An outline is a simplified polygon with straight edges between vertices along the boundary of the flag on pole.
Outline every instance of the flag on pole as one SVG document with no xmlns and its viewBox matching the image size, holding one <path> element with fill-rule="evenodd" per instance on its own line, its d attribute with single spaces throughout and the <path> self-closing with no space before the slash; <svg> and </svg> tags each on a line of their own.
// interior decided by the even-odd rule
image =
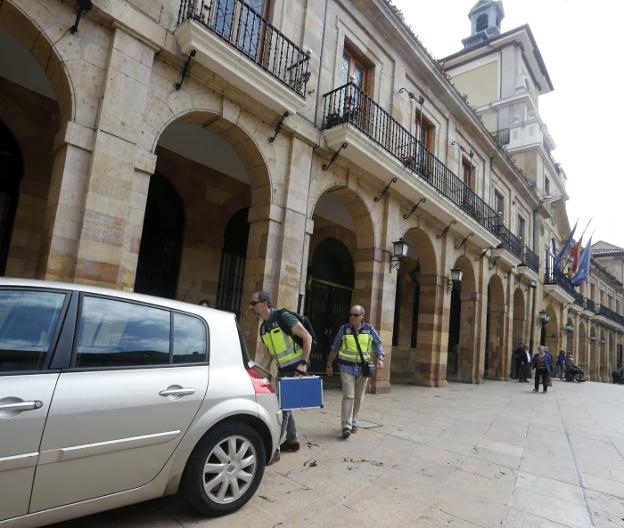
<svg viewBox="0 0 624 528">
<path fill-rule="evenodd" d="M 584 282 L 589 276 L 590 270 L 590 264 L 592 248 L 591 247 L 591 236 L 588 243 L 582 252 L 579 261 L 579 268 L 576 274 L 572 277 L 571 281 L 574 286 L 578 286 Z"/>
<path fill-rule="evenodd" d="M 566 241 L 558 255 L 555 258 L 553 267 L 553 271 L 561 269 L 561 263 L 563 258 L 569 250 L 573 242 L 573 236 L 577 226 L 579 220 L 577 220 Z"/>
<path fill-rule="evenodd" d="M 573 247 L 570 253 L 571 261 L 570 274 L 573 275 L 577 273 L 579 265 L 579 260 L 581 249 L 582 237 Z"/>
</svg>

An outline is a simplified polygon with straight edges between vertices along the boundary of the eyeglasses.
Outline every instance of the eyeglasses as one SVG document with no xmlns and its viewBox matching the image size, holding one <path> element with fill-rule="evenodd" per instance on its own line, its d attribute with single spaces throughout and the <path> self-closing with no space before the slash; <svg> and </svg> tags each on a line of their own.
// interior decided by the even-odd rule
<svg viewBox="0 0 624 528">
<path fill-rule="evenodd" d="M 254 306 L 259 303 L 264 302 L 264 301 L 252 299 L 252 300 L 249 301 L 249 305 Z"/>
<path fill-rule="evenodd" d="M 350 313 L 350 316 L 353 317 L 358 317 L 363 315 L 364 314 L 354 313 Z"/>
</svg>

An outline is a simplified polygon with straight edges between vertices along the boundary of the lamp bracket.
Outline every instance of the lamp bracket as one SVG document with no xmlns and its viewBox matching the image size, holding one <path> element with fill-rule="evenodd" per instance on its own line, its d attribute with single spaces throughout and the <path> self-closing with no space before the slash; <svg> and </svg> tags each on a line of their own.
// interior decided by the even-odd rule
<svg viewBox="0 0 624 528">
<path fill-rule="evenodd" d="M 487 252 L 495 248 L 491 247 L 489 247 L 482 251 L 482 252 L 479 256 L 475 257 L 474 261 L 475 260 L 477 262 L 483 259 Z"/>
<path fill-rule="evenodd" d="M 275 140 L 278 134 L 281 132 L 285 118 L 289 116 L 289 112 L 285 111 L 282 115 L 280 119 L 277 123 L 274 130 L 275 132 L 273 136 L 268 139 L 269 143 L 273 143 Z"/>
<path fill-rule="evenodd" d="M 454 246 L 456 250 L 460 249 L 467 241 L 470 237 L 474 235 L 473 231 L 466 236 L 458 246 Z"/>
<path fill-rule="evenodd" d="M 517 266 L 512 266 L 509 270 L 506 275 L 506 278 L 508 281 L 512 273 L 513 269 L 517 268 L 515 267 Z"/>
<path fill-rule="evenodd" d="M 421 203 L 426 203 L 426 198 L 421 198 L 411 209 L 409 213 L 403 215 L 403 218 L 407 220 L 413 213 L 417 210 Z"/>
<path fill-rule="evenodd" d="M 340 146 L 337 151 L 333 153 L 329 163 L 322 166 L 322 171 L 327 171 L 336 160 L 339 157 L 341 150 L 346 149 L 349 145 L 345 142 L 340 145 Z"/>
<path fill-rule="evenodd" d="M 491 271 L 496 267 L 498 263 L 499 257 L 495 257 L 490 260 L 489 269 Z"/>
<path fill-rule="evenodd" d="M 436 239 L 440 239 L 447 233 L 451 226 L 457 223 L 457 221 L 455 220 L 451 220 L 451 221 L 442 231 L 442 232 L 437 235 L 436 234 Z"/>
<path fill-rule="evenodd" d="M 196 53 L 196 49 L 192 49 L 181 71 L 181 76 L 180 81 L 175 84 L 176 90 L 180 90 L 186 77 L 190 76 L 191 66 L 191 60 L 195 57 Z"/>
<path fill-rule="evenodd" d="M 374 198 L 374 201 L 377 202 L 383 197 L 388 190 L 390 186 L 398 181 L 398 177 L 393 177 L 386 185 L 379 196 Z"/>
<path fill-rule="evenodd" d="M 76 18 L 74 23 L 69 30 L 72 35 L 78 33 L 78 26 L 80 22 L 83 12 L 87 12 L 91 10 L 93 4 L 89 1 L 90 2 L 83 2 L 82 4 L 79 2 L 76 3 Z M 3 1 L 0 1 L 0 7 L 2 7 Z"/>
</svg>

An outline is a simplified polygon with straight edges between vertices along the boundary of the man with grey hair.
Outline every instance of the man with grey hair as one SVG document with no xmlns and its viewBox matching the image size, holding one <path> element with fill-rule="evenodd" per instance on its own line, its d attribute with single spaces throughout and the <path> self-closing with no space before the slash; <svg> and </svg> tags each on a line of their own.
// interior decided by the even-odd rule
<svg viewBox="0 0 624 528">
<path fill-rule="evenodd" d="M 326 367 L 327 376 L 333 373 L 332 365 L 337 356 L 341 376 L 342 394 L 341 424 L 342 428 L 342 437 L 346 439 L 358 430 L 357 422 L 367 385 L 368 377 L 364 375 L 363 364 L 371 360 L 371 351 L 374 350 L 377 360 L 377 368 L 383 368 L 383 356 L 382 343 L 376 330 L 368 323 L 364 322 L 365 311 L 362 305 L 353 305 L 350 310 L 350 322 L 341 326 L 330 349 Z"/>
</svg>

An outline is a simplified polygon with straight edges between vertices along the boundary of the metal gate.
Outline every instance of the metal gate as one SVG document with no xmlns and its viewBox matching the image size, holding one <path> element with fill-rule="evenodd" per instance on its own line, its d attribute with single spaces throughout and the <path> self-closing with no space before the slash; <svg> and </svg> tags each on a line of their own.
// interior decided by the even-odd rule
<svg viewBox="0 0 624 528">
<path fill-rule="evenodd" d="M 317 279 L 311 278 L 308 284 L 305 307 L 305 314 L 310 318 L 318 340 L 317 346 L 311 355 L 311 368 L 315 373 L 324 371 L 330 347 L 339 327 L 349 321 L 349 312 L 351 304 L 352 289 L 344 286 Z"/>
</svg>

